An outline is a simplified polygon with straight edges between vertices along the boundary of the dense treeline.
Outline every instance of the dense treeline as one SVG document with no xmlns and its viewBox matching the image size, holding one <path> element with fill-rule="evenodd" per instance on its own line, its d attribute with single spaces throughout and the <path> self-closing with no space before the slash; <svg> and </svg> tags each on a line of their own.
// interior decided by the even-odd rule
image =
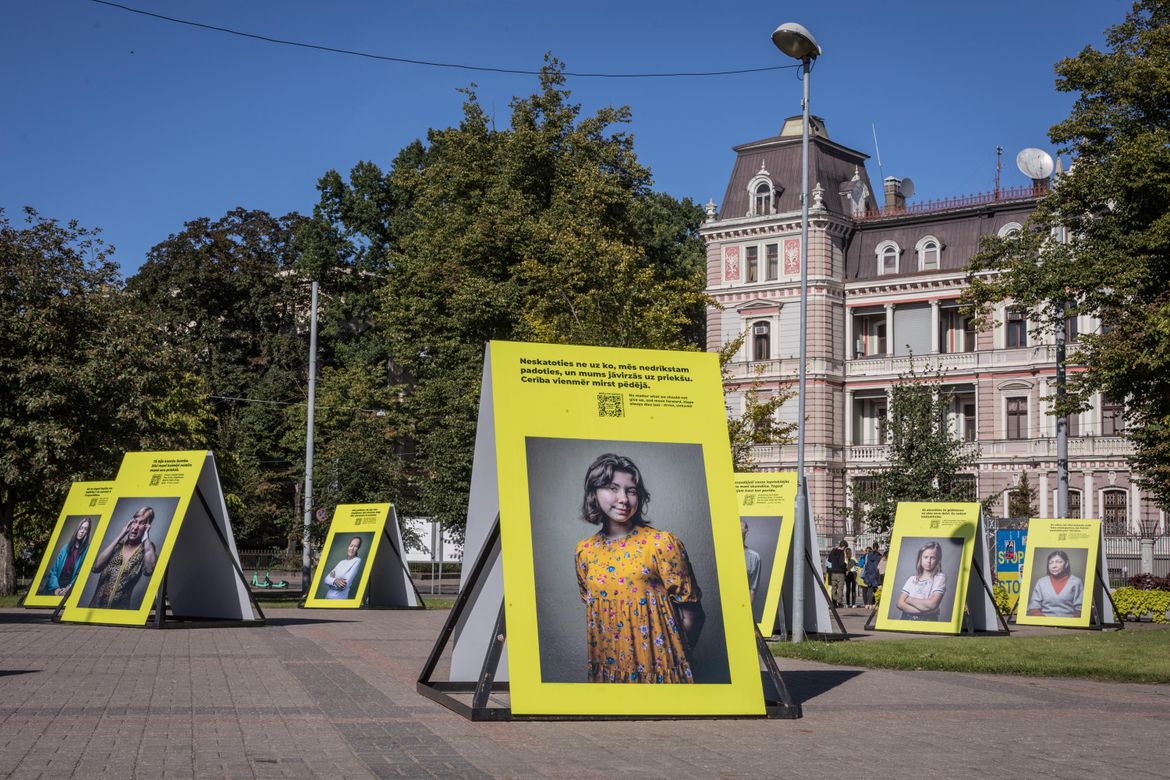
<svg viewBox="0 0 1170 780">
<path fill-rule="evenodd" d="M 310 217 L 237 209 L 220 218 L 196 218 L 152 249 L 136 274 L 122 283 L 108 249 L 94 232 L 30 215 L 24 227 L 0 220 L 4 269 L 0 298 L 6 323 L 0 360 L 7 381 L 0 395 L 0 425 L 5 433 L 0 471 L 0 594 L 14 589 L 13 555 L 25 575 L 35 564 L 71 480 L 112 478 L 123 451 L 147 448 L 204 448 L 215 450 L 240 546 L 294 546 L 300 535 L 307 377 L 310 281 L 321 283 L 314 503 L 327 507 L 343 501 L 396 500 L 403 515 L 430 515 L 457 529 L 464 521 L 484 342 L 495 338 L 659 348 L 701 348 L 705 299 L 704 252 L 696 232 L 704 214 L 697 204 L 652 191 L 650 170 L 637 161 L 626 108 L 604 108 L 589 116 L 570 100 L 558 62 L 549 60 L 534 94 L 512 101 L 510 126 L 496 130 L 469 89 L 459 126 L 436 130 L 400 151 L 387 169 L 361 161 L 347 175 L 329 170 L 318 182 L 319 199 Z"/>
</svg>

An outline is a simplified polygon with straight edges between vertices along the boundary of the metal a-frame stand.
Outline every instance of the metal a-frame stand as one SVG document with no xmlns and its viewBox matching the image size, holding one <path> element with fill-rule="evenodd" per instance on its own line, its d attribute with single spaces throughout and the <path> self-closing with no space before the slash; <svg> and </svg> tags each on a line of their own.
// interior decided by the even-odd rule
<svg viewBox="0 0 1170 780">
<path fill-rule="evenodd" d="M 468 577 L 417 680 L 416 689 L 418 693 L 472 721 L 546 720 L 551 721 L 584 720 L 655 720 L 733 718 L 759 717 L 755 716 L 664 715 L 649 716 L 519 715 L 512 712 L 509 705 L 491 703 L 495 695 L 509 693 L 509 683 L 495 681 L 506 638 L 506 617 L 502 600 L 477 681 L 441 681 L 432 679 L 438 663 L 464 613 L 468 610 L 478 584 L 489 571 L 493 548 L 499 539 L 499 519 L 497 515 Z M 755 631 L 757 649 L 763 668 L 762 674 L 766 718 L 793 719 L 802 717 L 800 704 L 793 700 L 784 683 L 776 663 L 757 627 Z M 469 703 L 465 700 L 468 693 L 471 698 Z"/>
<path fill-rule="evenodd" d="M 385 526 L 382 533 L 385 541 L 398 559 L 401 569 L 415 594 L 418 604 L 414 606 L 394 606 L 370 605 L 370 589 L 368 586 L 360 608 L 367 609 L 406 610 L 427 609 L 426 604 L 411 575 L 408 564 L 403 553 L 395 543 Z M 397 524 L 397 513 L 392 513 L 392 517 Z M 304 599 L 301 599 L 301 606 L 304 607 Z M 372 577 L 375 572 L 371 572 Z"/>
</svg>

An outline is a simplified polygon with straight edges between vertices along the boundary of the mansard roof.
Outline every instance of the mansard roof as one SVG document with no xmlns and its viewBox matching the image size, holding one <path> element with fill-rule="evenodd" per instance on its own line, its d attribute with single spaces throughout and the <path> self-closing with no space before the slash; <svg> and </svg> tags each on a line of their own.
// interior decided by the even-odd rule
<svg viewBox="0 0 1170 780">
<path fill-rule="evenodd" d="M 748 185 L 764 167 L 775 189 L 783 188 L 775 206 L 775 213 L 788 213 L 800 210 L 801 171 L 801 138 L 798 123 L 788 120 L 780 134 L 733 147 L 737 156 L 719 214 L 720 219 L 742 218 L 748 214 L 751 206 Z M 823 204 L 829 212 L 846 216 L 851 214 L 850 201 L 840 193 L 850 191 L 850 182 L 856 171 L 870 192 L 867 207 L 873 208 L 881 199 L 880 184 L 876 189 L 869 180 L 864 165 L 869 156 L 829 140 L 821 118 L 811 117 L 809 187 L 811 192 L 819 182 L 824 191 Z"/>
<path fill-rule="evenodd" d="M 860 221 L 846 249 L 845 276 L 846 281 L 878 278 L 876 247 L 886 241 L 894 241 L 900 249 L 899 274 L 881 274 L 882 279 L 919 275 L 916 244 L 927 236 L 933 236 L 941 242 L 940 269 L 921 273 L 934 273 L 964 270 L 977 250 L 981 235 L 995 235 L 1003 227 L 1011 223 L 1023 224 L 1035 206 L 1036 197 L 1008 202 L 992 203 L 947 211 L 917 214 L 907 214 L 885 218 Z"/>
</svg>

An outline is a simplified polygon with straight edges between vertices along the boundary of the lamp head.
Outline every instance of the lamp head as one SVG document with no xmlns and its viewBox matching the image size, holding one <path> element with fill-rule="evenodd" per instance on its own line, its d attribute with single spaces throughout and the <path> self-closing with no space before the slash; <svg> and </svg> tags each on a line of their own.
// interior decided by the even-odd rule
<svg viewBox="0 0 1170 780">
<path fill-rule="evenodd" d="M 783 53 L 788 56 L 801 61 L 815 59 L 823 52 L 811 34 L 801 23 L 787 22 L 780 25 L 772 34 L 772 40 L 775 46 Z"/>
</svg>

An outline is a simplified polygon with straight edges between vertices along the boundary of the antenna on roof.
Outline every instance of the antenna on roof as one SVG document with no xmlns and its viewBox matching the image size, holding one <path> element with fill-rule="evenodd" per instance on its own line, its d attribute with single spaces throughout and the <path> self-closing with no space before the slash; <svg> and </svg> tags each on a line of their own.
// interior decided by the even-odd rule
<svg viewBox="0 0 1170 780">
<path fill-rule="evenodd" d="M 996 145 L 996 154 L 997 158 L 994 191 L 996 199 L 998 199 L 1001 185 L 1002 156 L 1003 152 L 1002 146 Z"/>
<path fill-rule="evenodd" d="M 873 134 L 877 162 L 879 169 L 879 178 L 884 182 L 884 173 L 882 165 L 876 132 L 876 125 L 871 122 L 871 127 Z"/>
</svg>

